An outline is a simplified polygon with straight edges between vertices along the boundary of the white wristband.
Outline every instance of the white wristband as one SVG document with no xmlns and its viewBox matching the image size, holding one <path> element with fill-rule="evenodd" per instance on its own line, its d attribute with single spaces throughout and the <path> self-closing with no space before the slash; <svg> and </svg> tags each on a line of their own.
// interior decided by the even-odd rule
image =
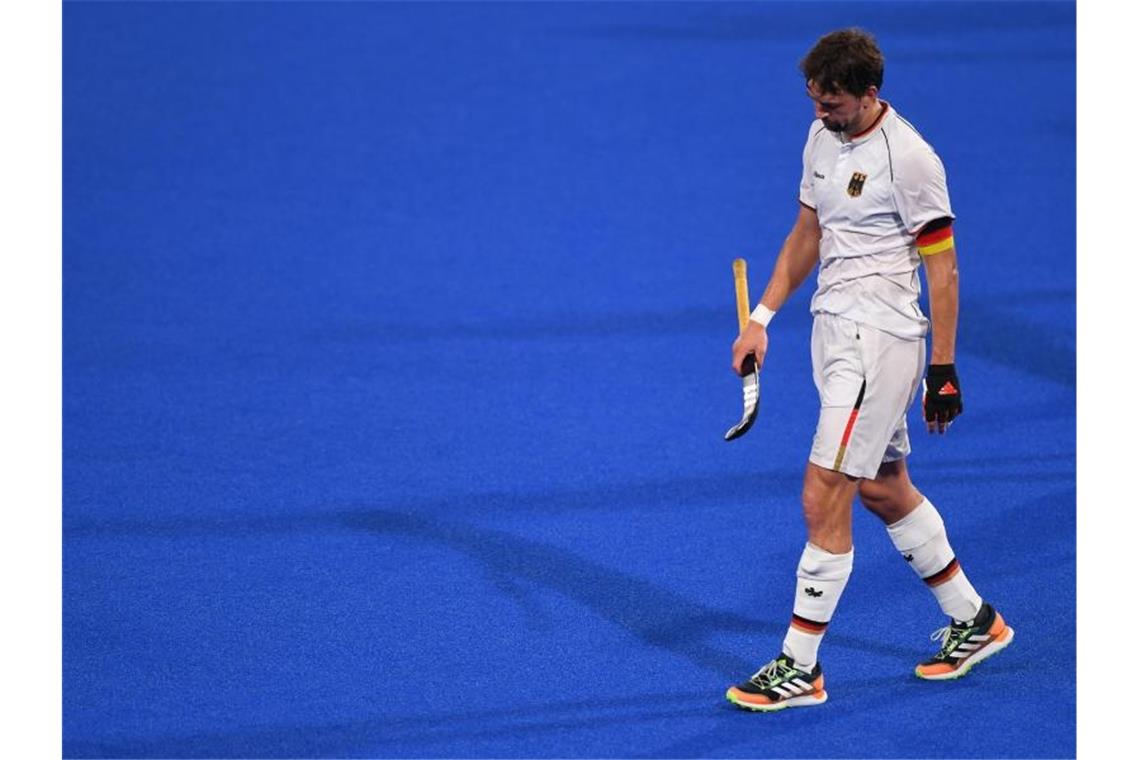
<svg viewBox="0 0 1140 760">
<path fill-rule="evenodd" d="M 765 327 L 770 323 L 776 312 L 768 308 L 761 303 L 756 306 L 750 316 L 750 320 L 758 323 Z"/>
</svg>

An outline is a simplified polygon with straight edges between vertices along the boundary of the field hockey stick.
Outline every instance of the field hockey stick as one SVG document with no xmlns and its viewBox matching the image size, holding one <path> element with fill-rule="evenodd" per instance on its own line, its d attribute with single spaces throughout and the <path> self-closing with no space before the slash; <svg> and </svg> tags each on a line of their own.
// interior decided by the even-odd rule
<svg viewBox="0 0 1140 760">
<path fill-rule="evenodd" d="M 742 364 L 743 414 L 741 420 L 724 434 L 724 439 L 729 442 L 743 435 L 752 427 L 757 415 L 759 406 L 759 371 L 753 354 L 749 353 L 744 359 Z M 748 293 L 747 270 L 746 260 L 738 257 L 733 263 L 737 312 L 740 332 L 743 333 L 750 317 L 750 301 Z"/>
</svg>

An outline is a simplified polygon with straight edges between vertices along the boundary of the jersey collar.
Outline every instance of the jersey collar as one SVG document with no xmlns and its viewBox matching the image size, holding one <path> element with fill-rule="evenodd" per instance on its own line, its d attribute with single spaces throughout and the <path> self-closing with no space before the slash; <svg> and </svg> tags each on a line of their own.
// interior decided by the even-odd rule
<svg viewBox="0 0 1140 760">
<path fill-rule="evenodd" d="M 872 137 L 876 130 L 880 128 L 891 111 L 891 108 L 888 102 L 880 99 L 883 109 L 876 119 L 868 128 L 846 140 L 845 143 L 856 144 L 864 142 Z"/>
</svg>

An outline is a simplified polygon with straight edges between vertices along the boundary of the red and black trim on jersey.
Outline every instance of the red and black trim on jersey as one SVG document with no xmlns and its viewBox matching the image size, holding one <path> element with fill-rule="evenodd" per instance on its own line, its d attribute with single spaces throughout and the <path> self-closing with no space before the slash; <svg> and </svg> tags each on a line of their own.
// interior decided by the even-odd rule
<svg viewBox="0 0 1140 760">
<path fill-rule="evenodd" d="M 858 139 L 863 137 L 869 134 L 880 125 L 890 110 L 889 102 L 882 100 L 878 101 L 883 105 L 883 108 L 872 124 L 864 130 L 850 137 L 851 140 Z"/>
</svg>

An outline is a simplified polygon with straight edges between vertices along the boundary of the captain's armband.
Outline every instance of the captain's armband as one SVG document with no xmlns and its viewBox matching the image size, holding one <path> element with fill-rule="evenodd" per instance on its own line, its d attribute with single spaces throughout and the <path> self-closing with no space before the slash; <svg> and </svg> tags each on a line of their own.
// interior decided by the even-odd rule
<svg viewBox="0 0 1140 760">
<path fill-rule="evenodd" d="M 952 227 L 952 220 L 948 218 L 943 218 L 927 224 L 917 236 L 916 243 L 919 253 L 924 256 L 928 256 L 941 253 L 954 247 L 954 241 Z"/>
</svg>

